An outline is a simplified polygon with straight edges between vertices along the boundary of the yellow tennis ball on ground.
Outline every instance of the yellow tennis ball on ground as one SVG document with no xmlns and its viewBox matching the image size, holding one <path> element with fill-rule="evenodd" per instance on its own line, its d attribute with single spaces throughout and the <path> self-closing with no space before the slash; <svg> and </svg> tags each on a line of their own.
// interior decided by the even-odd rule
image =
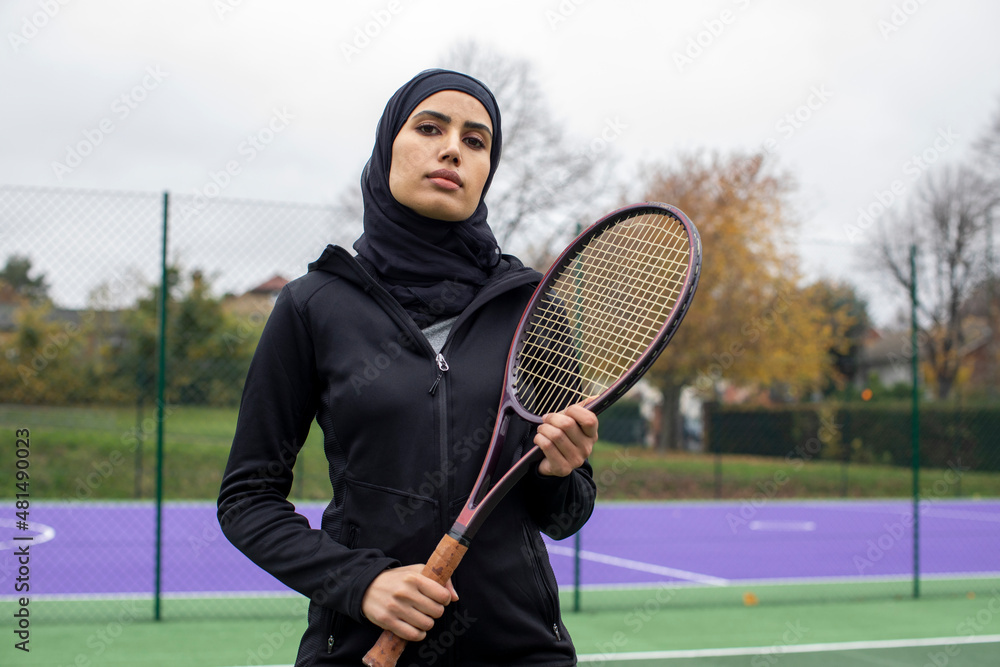
<svg viewBox="0 0 1000 667">
<path fill-rule="evenodd" d="M 759 598 L 752 592 L 747 591 L 743 595 L 743 602 L 745 606 L 756 606 L 759 602 Z"/>
</svg>

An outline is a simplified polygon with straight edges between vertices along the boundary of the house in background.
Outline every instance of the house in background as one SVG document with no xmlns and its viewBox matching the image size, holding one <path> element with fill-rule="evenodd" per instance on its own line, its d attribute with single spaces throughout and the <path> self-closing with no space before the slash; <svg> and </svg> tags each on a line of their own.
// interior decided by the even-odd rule
<svg viewBox="0 0 1000 667">
<path fill-rule="evenodd" d="M 290 281 L 279 275 L 275 275 L 239 296 L 229 296 L 224 300 L 223 305 L 228 311 L 236 315 L 250 317 L 255 314 L 267 316 L 273 308 L 276 299 L 282 288 Z"/>
<path fill-rule="evenodd" d="M 874 374 L 883 386 L 890 387 L 900 384 L 912 384 L 911 359 L 911 340 L 909 331 L 881 331 L 870 329 L 865 338 L 858 359 L 858 369 L 855 378 L 859 388 L 865 388 Z"/>
<path fill-rule="evenodd" d="M 912 384 L 911 331 L 878 331 L 872 328 L 865 339 L 859 358 L 855 384 L 860 389 L 865 388 L 874 375 L 884 387 Z M 995 390 L 997 381 L 1000 377 L 1000 365 L 992 329 L 983 317 L 968 316 L 962 320 L 962 345 L 957 353 L 960 360 L 960 366 L 955 387 L 979 392 Z M 927 374 L 930 369 L 926 364 L 926 352 L 921 350 L 921 382 L 928 380 Z M 932 391 L 934 386 L 932 381 L 927 388 Z"/>
</svg>

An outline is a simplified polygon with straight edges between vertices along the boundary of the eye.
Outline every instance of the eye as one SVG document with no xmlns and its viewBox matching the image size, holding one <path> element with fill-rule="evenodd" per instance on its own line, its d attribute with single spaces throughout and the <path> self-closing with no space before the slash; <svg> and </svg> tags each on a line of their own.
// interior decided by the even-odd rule
<svg viewBox="0 0 1000 667">
<path fill-rule="evenodd" d="M 465 142 L 473 148 L 479 150 L 486 149 L 486 144 L 479 136 L 473 135 L 465 138 Z"/>
<path fill-rule="evenodd" d="M 426 135 L 432 135 L 440 133 L 439 129 L 434 124 L 430 123 L 422 123 L 415 128 L 418 133 Z"/>
</svg>

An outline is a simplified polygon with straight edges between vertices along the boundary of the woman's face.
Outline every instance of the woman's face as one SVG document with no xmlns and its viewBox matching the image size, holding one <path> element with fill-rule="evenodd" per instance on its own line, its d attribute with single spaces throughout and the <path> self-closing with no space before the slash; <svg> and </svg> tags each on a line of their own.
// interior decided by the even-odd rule
<svg viewBox="0 0 1000 667">
<path fill-rule="evenodd" d="M 477 99 L 465 93 L 446 90 L 435 93 L 420 102 L 398 133 L 393 143 L 389 182 L 391 194 L 398 202 L 427 217 L 445 221 L 461 221 L 471 216 L 478 206 L 490 169 L 490 157 L 492 142 L 492 126 L 489 114 Z"/>
</svg>

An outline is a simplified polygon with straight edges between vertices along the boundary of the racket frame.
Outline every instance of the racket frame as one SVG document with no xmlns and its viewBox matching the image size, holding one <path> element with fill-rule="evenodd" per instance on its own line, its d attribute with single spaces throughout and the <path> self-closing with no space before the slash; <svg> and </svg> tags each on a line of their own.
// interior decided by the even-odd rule
<svg viewBox="0 0 1000 667">
<path fill-rule="evenodd" d="M 518 334 L 511 343 L 506 364 L 504 388 L 491 441 L 478 478 L 467 501 L 448 534 L 466 548 L 491 511 L 510 490 L 544 455 L 537 445 L 533 445 L 495 484 L 491 483 L 504 446 L 511 413 L 534 425 L 542 424 L 542 417 L 525 409 L 516 398 L 515 360 L 527 337 L 527 319 L 532 316 L 539 301 L 545 297 L 552 280 L 594 236 L 624 217 L 637 217 L 644 213 L 669 214 L 683 226 L 690 240 L 687 272 L 675 306 L 647 349 L 618 380 L 585 405 L 597 415 L 631 388 L 657 359 L 670 341 L 687 311 L 694 296 L 700 275 L 702 248 L 699 234 L 685 214 L 673 206 L 657 202 L 643 202 L 623 207 L 611 212 L 581 232 L 559 256 L 544 275 L 528 303 L 516 329 Z"/>
</svg>

